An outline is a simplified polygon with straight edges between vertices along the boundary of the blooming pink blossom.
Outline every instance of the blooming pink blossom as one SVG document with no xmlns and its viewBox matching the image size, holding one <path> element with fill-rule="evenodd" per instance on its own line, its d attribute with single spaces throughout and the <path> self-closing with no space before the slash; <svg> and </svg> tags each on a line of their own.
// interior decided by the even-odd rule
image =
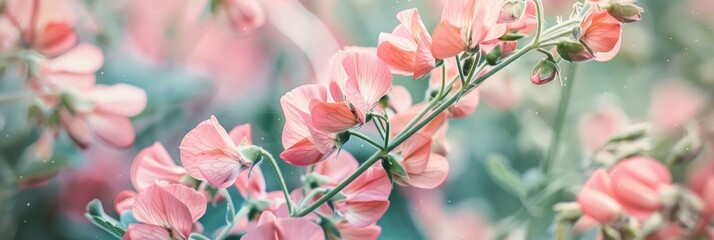
<svg viewBox="0 0 714 240">
<path fill-rule="evenodd" d="M 450 0 L 446 2 L 442 15 L 441 20 L 434 30 L 433 35 L 432 53 L 435 58 L 440 59 L 445 59 L 456 55 L 463 51 L 477 48 L 480 44 L 495 40 L 503 35 L 507 29 L 505 24 L 498 24 L 497 21 L 500 9 L 500 0 Z"/>
<path fill-rule="evenodd" d="M 380 33 L 377 55 L 388 64 L 390 69 L 393 74 L 406 75 L 412 75 L 415 80 L 427 74 L 435 65 L 435 60 L 431 52 L 431 43 L 432 39 L 422 21 L 418 9 L 414 8 L 402 11 L 397 14 L 400 24 L 394 29 L 392 33 Z"/>
<path fill-rule="evenodd" d="M 64 0 L 9 0 L 4 7 L 6 16 L 22 35 L 24 43 L 30 46 L 41 54 L 52 57 L 61 54 L 74 46 L 78 42 L 78 37 L 74 30 L 75 18 L 76 17 L 71 8 L 71 2 Z"/>
<path fill-rule="evenodd" d="M 250 32 L 264 25 L 266 21 L 265 11 L 258 0 L 225 0 L 223 1 L 219 1 L 216 11 L 219 18 L 229 29 L 235 33 L 243 33 Z"/>
<path fill-rule="evenodd" d="M 591 218 L 600 223 L 608 223 L 617 219 L 624 213 L 624 209 L 614 196 L 613 189 L 613 184 L 611 179 L 605 169 L 598 169 L 592 174 L 579 193 L 577 197 L 577 201 L 584 216 Z"/>
<path fill-rule="evenodd" d="M 507 32 L 514 32 L 524 34 L 528 34 L 534 30 L 537 26 L 537 12 L 536 6 L 534 1 L 530 0 L 526 0 L 526 6 L 522 17 L 518 21 L 512 22 L 506 24 Z"/>
<path fill-rule="evenodd" d="M 187 239 L 191 232 L 194 224 L 206 212 L 206 199 L 202 194 L 188 187 L 178 184 L 159 185 L 155 184 L 144 189 L 136 196 L 132 212 L 140 224 L 130 224 L 129 228 L 125 234 L 124 239 Z"/>
<path fill-rule="evenodd" d="M 392 84 L 392 78 L 387 64 L 378 58 L 376 54 L 362 50 L 349 49 L 336 55 L 337 59 L 343 59 L 332 63 L 339 63 L 336 70 L 332 76 L 333 80 L 330 86 L 331 96 L 334 102 L 314 101 L 310 102 L 310 108 L 312 124 L 317 130 L 336 133 L 344 131 L 356 125 L 365 124 L 368 112 L 376 106 L 378 102 L 389 90 Z M 340 70 L 340 65 L 344 72 Z"/>
<path fill-rule="evenodd" d="M 394 175 L 394 181 L 401 185 L 408 185 L 420 188 L 430 189 L 439 186 L 447 177 L 449 169 L 448 161 L 442 156 L 437 154 L 431 153 L 431 138 L 425 135 L 417 133 L 411 137 L 401 145 L 396 148 L 395 151 L 401 153 L 401 163 L 408 176 L 404 176 Z"/>
<path fill-rule="evenodd" d="M 186 170 L 176 165 L 174 161 L 161 143 L 155 141 L 155 143 L 139 152 L 139 153 L 134 160 L 131 167 L 131 178 L 134 189 L 141 190 L 158 182 L 177 183 L 181 183 L 187 175 Z"/>
<path fill-rule="evenodd" d="M 68 88 L 72 88 L 80 90 L 86 90 L 91 88 L 95 85 L 96 79 L 95 74 L 100 68 L 104 61 L 104 57 L 100 49 L 94 45 L 83 43 L 56 57 L 52 58 L 40 63 L 41 75 L 39 78 L 48 80 L 46 83 L 40 85 L 50 85 L 51 87 Z"/>
<path fill-rule="evenodd" d="M 285 94 L 281 99 L 281 105 L 286 119 L 282 137 L 282 143 L 285 150 L 279 156 L 289 163 L 297 165 L 310 165 L 318 162 L 322 160 L 337 148 L 336 139 L 335 134 L 326 133 L 318 130 L 313 127 L 310 106 L 312 101 L 319 101 L 323 102 L 327 100 L 327 91 L 324 86 L 314 84 L 310 85 L 303 85 Z"/>
<path fill-rule="evenodd" d="M 653 212 L 659 210 L 662 206 L 659 196 L 659 192 L 664 188 L 672 184 L 672 177 L 666 166 L 659 162 L 653 159 L 644 157 L 632 157 L 621 161 L 610 170 L 610 176 L 612 180 L 612 191 L 614 196 L 630 214 L 641 220 L 645 219 Z"/>
<path fill-rule="evenodd" d="M 251 240 L 324 240 L 325 238 L 324 232 L 320 226 L 306 218 L 277 218 L 272 212 L 266 211 L 261 214 L 259 221 L 258 226 L 253 229 L 243 236 L 242 239 Z"/>
<path fill-rule="evenodd" d="M 619 51 L 621 46 L 621 41 L 622 23 L 610 15 L 607 11 L 602 10 L 592 9 L 580 25 L 582 33 L 579 40 L 588 48 L 574 46 L 573 50 L 566 50 L 562 47 L 559 47 L 559 53 L 564 54 L 564 58 L 573 61 L 586 61 L 592 59 L 603 62 L 608 61 L 615 57 Z"/>
<path fill-rule="evenodd" d="M 211 185 L 221 188 L 226 188 L 234 183 L 241 171 L 245 170 L 251 165 L 251 161 L 245 158 L 241 152 L 239 146 L 237 146 L 223 127 L 219 123 L 215 116 L 211 116 L 211 118 L 198 124 L 198 126 L 187 133 L 180 145 L 180 154 L 182 163 L 189 175 L 199 180 L 208 181 Z"/>
</svg>

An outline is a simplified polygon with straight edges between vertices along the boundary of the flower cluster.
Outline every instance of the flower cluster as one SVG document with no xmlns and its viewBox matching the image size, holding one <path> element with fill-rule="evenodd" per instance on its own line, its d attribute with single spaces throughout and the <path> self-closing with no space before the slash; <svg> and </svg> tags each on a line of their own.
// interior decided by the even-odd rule
<svg viewBox="0 0 714 240">
<path fill-rule="evenodd" d="M 280 100 L 285 119 L 280 158 L 290 164 L 308 167 L 299 188 L 289 190 L 273 155 L 252 143 L 249 125 L 238 126 L 229 132 L 225 130 L 214 116 L 200 123 L 185 135 L 179 147 L 182 166 L 177 166 L 161 144 L 157 143 L 143 150 L 133 162 L 131 177 L 136 191 L 124 191 L 116 198 L 115 208 L 121 215 L 121 225 L 112 226 L 106 217 L 90 213 L 90 217 L 97 225 L 126 239 L 178 239 L 214 237 L 220 239 L 233 235 L 253 239 L 376 239 L 382 230 L 376 223 L 389 208 L 389 199 L 394 183 L 407 188 L 433 189 L 441 185 L 448 177 L 450 144 L 445 135 L 449 119 L 465 117 L 473 113 L 479 104 L 478 86 L 492 75 L 532 50 L 537 50 L 548 57 L 536 66 L 531 80 L 537 84 L 549 82 L 558 74 L 558 61 L 608 60 L 619 50 L 622 21 L 597 3 L 578 5 L 570 18 L 546 30 L 540 0 L 448 0 L 439 23 L 431 33 L 426 28 L 417 9 L 404 10 L 396 16 L 400 23 L 391 33 L 381 33 L 376 47 L 347 47 L 334 54 L 327 69 L 329 78 L 322 84 L 302 85 L 286 93 Z M 601 170 L 584 193 L 581 207 L 606 201 L 609 213 L 594 211 L 593 218 L 605 222 L 612 221 L 629 209 L 650 210 L 659 205 L 636 202 L 641 189 L 624 189 L 622 195 L 630 198 L 627 203 L 615 201 L 608 178 L 644 184 L 651 188 L 647 193 L 659 191 L 671 182 L 657 165 L 651 168 L 659 173 L 651 179 L 639 179 L 628 164 L 610 175 Z M 207 203 L 227 201 L 227 225 L 214 233 L 206 234 L 197 221 L 205 212 Z M 413 103 L 409 91 L 393 82 L 393 75 L 411 76 L 417 81 L 430 76 L 425 102 Z M 360 164 L 343 146 L 356 138 L 376 149 L 375 153 Z M 267 192 L 260 163 L 271 164 L 282 191 Z M 215 1 L 216 6 L 224 7 L 223 15 L 254 8 L 231 1 Z M 245 201 L 237 211 L 228 189 L 235 186 Z M 533 35 L 529 43 L 518 40 Z M 253 18 L 249 23 L 260 22 L 262 18 Z"/>
</svg>

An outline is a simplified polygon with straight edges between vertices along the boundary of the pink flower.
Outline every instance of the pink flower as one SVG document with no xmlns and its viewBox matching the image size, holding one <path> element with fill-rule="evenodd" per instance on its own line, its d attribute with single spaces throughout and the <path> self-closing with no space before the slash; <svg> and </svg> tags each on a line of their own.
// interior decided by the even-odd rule
<svg viewBox="0 0 714 240">
<path fill-rule="evenodd" d="M 672 184 L 672 177 L 666 166 L 659 162 L 653 159 L 644 157 L 632 157 L 621 161 L 610 170 L 610 176 L 612 180 L 612 191 L 614 196 L 630 214 L 641 220 L 645 219 L 653 212 L 659 210 L 662 206 L 659 196 L 659 192 L 664 188 Z"/>
<path fill-rule="evenodd" d="M 603 62 L 608 61 L 615 57 L 619 51 L 621 46 L 621 41 L 622 23 L 613 17 L 606 11 L 601 11 L 593 8 L 588 14 L 580 26 L 582 32 L 579 41 L 585 45 L 584 47 L 576 43 L 561 43 L 558 47 L 558 51 L 566 60 L 578 62 L 592 59 Z"/>
<path fill-rule="evenodd" d="M 250 240 L 322 240 L 326 238 L 321 227 L 315 223 L 305 218 L 277 218 L 272 212 L 266 211 L 261 214 L 259 221 L 258 226 L 253 229 L 243 236 L 241 239 Z"/>
<path fill-rule="evenodd" d="M 705 225 L 713 219 L 714 215 L 714 162 L 709 162 L 702 164 L 693 164 L 693 171 L 689 177 L 687 185 L 703 200 L 704 206 L 704 210 L 701 221 L 701 225 Z"/>
<path fill-rule="evenodd" d="M 431 45 L 432 39 L 422 21 L 417 8 L 402 11 L 397 14 L 400 24 L 394 29 L 392 33 L 380 33 L 377 55 L 388 64 L 390 69 L 393 74 L 406 75 L 412 75 L 415 80 L 427 74 L 435 65 L 435 60 L 431 52 Z"/>
<path fill-rule="evenodd" d="M 338 68 L 332 73 L 333 80 L 330 84 L 331 96 L 334 102 L 317 101 L 310 101 L 310 109 L 312 124 L 315 129 L 326 132 L 340 133 L 356 125 L 360 125 L 365 123 L 368 112 L 374 108 L 378 102 L 389 90 L 392 84 L 392 78 L 388 66 L 373 53 L 365 50 L 348 49 L 337 54 L 334 63 L 340 65 L 331 67 Z"/>
<path fill-rule="evenodd" d="M 183 179 L 187 176 L 186 170 L 176 165 L 167 151 L 161 143 L 155 141 L 155 143 L 139 152 L 131 166 L 131 178 L 134 189 L 141 190 L 158 182 L 175 183 L 182 183 Z"/>
<path fill-rule="evenodd" d="M 205 212 L 207 203 L 205 197 L 200 193 L 188 187 L 179 184 L 157 185 L 156 184 L 146 188 L 139 193 L 135 200 L 132 212 L 137 220 L 141 222 L 140 224 L 130 224 L 129 228 L 125 234 L 124 239 L 187 239 L 190 234 L 194 224 Z"/>
<path fill-rule="evenodd" d="M 514 108 L 519 103 L 521 94 L 518 87 L 516 86 L 512 76 L 508 73 L 499 72 L 492 77 L 497 81 L 488 81 L 483 83 L 483 85 L 478 88 L 480 94 L 487 103 L 493 108 L 500 111 L 507 111 Z"/>
<path fill-rule="evenodd" d="M 285 149 L 279 156 L 289 163 L 297 165 L 309 165 L 314 164 L 322 160 L 337 148 L 336 139 L 335 134 L 326 133 L 318 130 L 313 127 L 310 106 L 313 101 L 323 102 L 327 100 L 327 92 L 324 86 L 314 84 L 312 85 L 303 85 L 285 94 L 281 99 L 281 103 L 282 109 L 285 115 L 285 125 L 283 129 L 282 139 L 282 143 Z"/>
<path fill-rule="evenodd" d="M 445 5 L 442 15 L 441 20 L 434 30 L 433 35 L 432 54 L 437 59 L 445 59 L 456 55 L 463 51 L 477 48 L 480 44 L 495 40 L 502 36 L 507 30 L 505 24 L 497 24 L 500 4 L 500 0 L 449 0 Z"/>
<path fill-rule="evenodd" d="M 74 111 L 74 115 L 65 109 L 60 112 L 60 117 L 65 128 L 72 139 L 81 147 L 87 147 L 92 135 L 113 146 L 120 148 L 125 148 L 132 145 L 135 137 L 134 129 L 129 117 L 135 116 L 142 112 L 146 105 L 146 94 L 142 89 L 129 85 L 120 83 L 111 86 L 97 85 L 90 89 L 77 91 L 70 94 L 72 96 L 69 107 Z"/>
<path fill-rule="evenodd" d="M 352 227 L 359 228 L 367 227 L 375 223 L 386 211 L 389 205 L 389 197 L 392 187 L 391 183 L 388 178 L 385 171 L 378 165 L 374 165 L 364 172 L 344 188 L 341 192 L 346 198 L 334 202 L 335 210 L 341 213 L 347 223 L 348 221 Z M 358 166 L 356 159 L 346 152 L 342 152 L 338 158 L 324 161 L 316 165 L 314 173 L 329 177 L 332 181 L 324 186 L 326 187 L 334 186 L 343 180 L 355 171 Z M 329 209 L 320 209 L 324 211 L 329 211 Z"/>
<path fill-rule="evenodd" d="M 370 225 L 365 227 L 356 227 L 348 222 L 341 222 L 334 225 L 339 230 L 341 237 L 340 239 L 345 240 L 376 240 L 381 233 L 381 227 L 375 224 Z M 339 238 L 332 238 L 331 236 L 330 240 L 336 240 Z"/>
<path fill-rule="evenodd" d="M 264 25 L 266 21 L 265 12 L 259 1 L 253 0 L 224 0 L 219 2 L 216 10 L 220 21 L 221 19 L 226 26 L 235 33 L 243 33 L 250 32 Z"/>
<path fill-rule="evenodd" d="M 81 44 L 56 57 L 40 63 L 41 73 L 40 79 L 46 79 L 48 83 L 37 83 L 41 85 L 50 85 L 50 87 L 68 88 L 72 88 L 80 90 L 86 90 L 92 88 L 95 84 L 96 80 L 95 73 L 102 65 L 104 61 L 104 57 L 100 49 L 93 45 L 89 44 Z"/>
<path fill-rule="evenodd" d="M 241 171 L 247 169 L 253 162 L 245 158 L 241 152 L 241 146 L 237 146 L 223 127 L 219 123 L 215 116 L 211 116 L 211 118 L 198 124 L 197 127 L 188 132 L 180 144 L 180 154 L 182 163 L 189 175 L 199 180 L 206 181 L 212 185 L 219 188 L 226 188 L 234 183 Z"/>
<path fill-rule="evenodd" d="M 688 85 L 683 84 L 682 81 L 675 82 L 669 81 L 657 85 L 654 89 L 651 96 L 650 117 L 657 129 L 667 132 L 681 128 L 688 121 L 693 119 L 705 108 L 707 101 L 707 96 L 700 91 Z"/>
<path fill-rule="evenodd" d="M 416 133 L 426 136 L 430 136 L 432 140 L 432 148 L 434 152 L 442 155 L 443 156 L 447 155 L 450 148 L 448 141 L 445 135 L 448 128 L 448 119 L 449 113 L 443 112 L 439 114 Z M 421 111 L 427 106 L 424 103 L 415 105 L 405 111 L 399 113 L 391 118 L 391 136 L 393 137 L 402 132 L 409 122 L 416 118 L 420 111 Z"/>
<path fill-rule="evenodd" d="M 393 113 L 398 113 L 408 110 L 412 105 L 412 98 L 408 89 L 402 86 L 394 85 L 392 87 L 387 95 L 389 100 L 387 108 Z M 384 111 L 387 112 L 389 111 Z"/>
<path fill-rule="evenodd" d="M 425 135 L 417 133 L 395 149 L 395 152 L 401 153 L 401 163 L 408 176 L 404 176 L 394 175 L 395 182 L 401 185 L 430 189 L 439 186 L 447 177 L 449 169 L 448 161 L 442 156 L 437 154 L 431 153 L 431 138 Z"/>
<path fill-rule="evenodd" d="M 9 0 L 5 6 L 5 15 L 11 22 L 21 33 L 23 38 L 23 42 L 44 55 L 52 57 L 61 54 L 74 46 L 78 42 L 78 37 L 74 30 L 75 16 L 71 8 L 71 2 L 62 0 Z"/>
<path fill-rule="evenodd" d="M 135 191 L 129 190 L 123 190 L 117 194 L 114 200 L 114 208 L 116 213 L 120 215 L 125 211 L 130 210 L 132 210 L 137 194 Z"/>
<path fill-rule="evenodd" d="M 522 16 L 518 21 L 512 22 L 506 24 L 507 32 L 514 32 L 524 34 L 528 34 L 534 30 L 537 26 L 537 10 L 534 1 L 530 0 L 526 0 L 526 4 L 525 11 Z"/>
<path fill-rule="evenodd" d="M 622 205 L 617 200 L 613 195 L 613 184 L 611 179 L 607 172 L 603 169 L 597 169 L 590 177 L 577 196 L 577 201 L 585 217 L 591 218 L 600 223 L 608 223 L 613 221 L 620 217 L 624 212 Z"/>
</svg>

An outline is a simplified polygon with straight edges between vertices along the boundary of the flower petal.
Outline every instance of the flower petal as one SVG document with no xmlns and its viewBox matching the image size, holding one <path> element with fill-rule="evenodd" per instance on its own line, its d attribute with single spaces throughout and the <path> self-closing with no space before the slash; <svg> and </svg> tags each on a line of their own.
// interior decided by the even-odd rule
<svg viewBox="0 0 714 240">
<path fill-rule="evenodd" d="M 221 161 L 218 165 L 225 166 L 240 166 L 242 162 L 238 158 L 238 153 L 234 152 L 236 147 L 226 131 L 213 115 L 211 119 L 203 121 L 185 135 L 180 145 L 180 155 L 182 164 L 190 175 L 199 180 L 208 180 L 203 175 L 201 168 L 208 174 L 217 173 L 212 170 L 211 164 L 204 164 L 204 162 Z M 217 181 L 221 176 L 211 175 L 213 181 Z M 234 160 L 236 164 L 226 163 Z M 231 174 L 235 171 L 229 171 Z M 226 184 L 232 184 L 232 181 Z"/>
<path fill-rule="evenodd" d="M 252 144 L 251 124 L 243 124 L 235 127 L 231 130 L 228 134 L 230 138 L 235 144 L 240 144 L 245 138 L 249 145 Z"/>
<path fill-rule="evenodd" d="M 90 44 L 81 44 L 59 56 L 47 61 L 42 65 L 45 70 L 60 72 L 94 74 L 102 65 L 104 61 L 103 54 L 99 48 Z"/>
<path fill-rule="evenodd" d="M 432 189 L 437 187 L 443 183 L 448 175 L 449 169 L 449 165 L 447 160 L 443 156 L 436 154 L 432 153 L 429 159 L 428 164 L 426 168 L 422 173 L 418 174 L 410 175 L 408 179 L 402 179 L 407 183 L 412 186 L 419 188 L 428 189 Z"/>
<path fill-rule="evenodd" d="M 365 120 L 367 112 L 376 106 L 378 102 L 389 90 L 392 84 L 392 76 L 387 65 L 374 54 L 363 51 L 352 51 L 345 58 L 342 64 L 348 76 L 348 80 L 345 86 L 345 94 L 349 103 L 353 105 L 361 123 Z"/>
<path fill-rule="evenodd" d="M 172 239 L 167 229 L 162 227 L 153 225 L 145 224 L 129 224 L 128 228 L 122 240 L 170 240 Z"/>
<path fill-rule="evenodd" d="M 344 210 L 344 219 L 355 227 L 363 227 L 368 226 L 374 223 L 381 218 L 388 208 L 390 203 L 388 200 L 383 201 L 351 202 L 348 202 Z"/>
<path fill-rule="evenodd" d="M 137 155 L 132 164 L 130 174 L 132 183 L 135 189 L 140 190 L 145 188 L 155 183 L 160 180 L 169 182 L 170 183 L 180 183 L 185 175 L 187 174 L 184 169 L 176 165 L 164 146 L 160 142 L 156 142 L 152 145 L 144 149 Z"/>
<path fill-rule="evenodd" d="M 135 132 L 132 123 L 128 118 L 116 115 L 95 113 L 91 114 L 84 114 L 81 116 L 85 119 L 95 135 L 105 142 L 119 148 L 127 148 L 133 144 L 135 137 Z"/>
<path fill-rule="evenodd" d="M 147 97 L 145 92 L 143 89 L 127 84 L 120 83 L 118 84 L 108 86 L 104 85 L 96 85 L 89 94 L 90 98 L 95 102 L 95 109 L 104 113 L 108 113 L 126 117 L 136 116 L 144 110 L 147 104 Z"/>
<path fill-rule="evenodd" d="M 461 34 L 461 28 L 453 25 L 447 21 L 441 20 L 436 27 L 433 33 L 433 42 L 431 47 L 431 51 L 434 58 L 439 59 L 446 59 L 455 56 L 466 49 L 466 44 Z"/>
<path fill-rule="evenodd" d="M 343 132 L 354 126 L 358 122 L 350 108 L 343 102 L 332 103 L 313 100 L 310 105 L 311 123 L 312 127 L 318 130 L 327 132 L 338 133 Z"/>
</svg>

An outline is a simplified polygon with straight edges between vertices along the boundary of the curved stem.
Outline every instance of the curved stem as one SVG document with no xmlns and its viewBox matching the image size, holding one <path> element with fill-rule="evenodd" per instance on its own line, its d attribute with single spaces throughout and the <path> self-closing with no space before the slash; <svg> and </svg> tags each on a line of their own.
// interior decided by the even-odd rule
<svg viewBox="0 0 714 240">
<path fill-rule="evenodd" d="M 566 78 L 568 82 L 566 82 L 564 90 L 562 90 L 555 122 L 551 139 L 546 157 L 541 165 L 541 169 L 543 173 L 548 173 L 550 166 L 555 160 L 561 136 L 561 133 L 567 110 L 569 101 L 572 91 L 574 81 L 574 77 L 576 70 L 576 64 L 571 64 L 568 74 Z"/>
<path fill-rule="evenodd" d="M 534 43 L 538 43 L 540 42 L 540 38 L 543 31 L 543 25 L 544 25 L 543 21 L 544 19 L 543 8 L 541 0 L 534 0 L 537 12 L 537 18 L 536 16 L 537 22 L 537 30 L 532 42 Z"/>
<path fill-rule="evenodd" d="M 382 145 L 378 143 L 369 137 L 361 133 L 354 131 L 350 130 L 349 132 L 348 130 L 349 135 L 357 137 L 368 143 L 376 148 L 381 150 L 382 149 Z"/>
<path fill-rule="evenodd" d="M 288 210 L 288 211 L 291 215 L 295 210 L 295 207 L 293 202 L 291 198 L 283 176 L 277 162 L 272 155 L 268 152 L 261 148 L 260 151 L 261 151 L 261 155 L 269 161 L 279 182 L 279 184 L 282 190 L 287 204 Z"/>
<path fill-rule="evenodd" d="M 458 55 L 458 53 L 455 57 L 460 80 L 461 80 L 462 86 L 465 86 L 466 84 L 466 78 L 465 78 L 463 70 L 461 65 L 461 61 Z M 445 70 L 443 73 L 444 74 L 446 74 Z"/>
<path fill-rule="evenodd" d="M 227 226 L 221 232 L 217 237 L 216 240 L 220 240 L 224 239 L 229 235 L 231 231 L 235 226 L 238 222 L 236 219 L 240 219 L 248 215 L 250 209 L 251 208 L 243 206 L 234 216 L 234 218 L 232 222 Z"/>
<path fill-rule="evenodd" d="M 220 191 L 223 193 L 227 203 L 229 212 L 231 216 L 235 216 L 236 214 L 234 203 L 230 194 L 225 188 L 221 188 Z M 228 222 L 228 223 L 235 222 L 235 218 Z"/>
</svg>

